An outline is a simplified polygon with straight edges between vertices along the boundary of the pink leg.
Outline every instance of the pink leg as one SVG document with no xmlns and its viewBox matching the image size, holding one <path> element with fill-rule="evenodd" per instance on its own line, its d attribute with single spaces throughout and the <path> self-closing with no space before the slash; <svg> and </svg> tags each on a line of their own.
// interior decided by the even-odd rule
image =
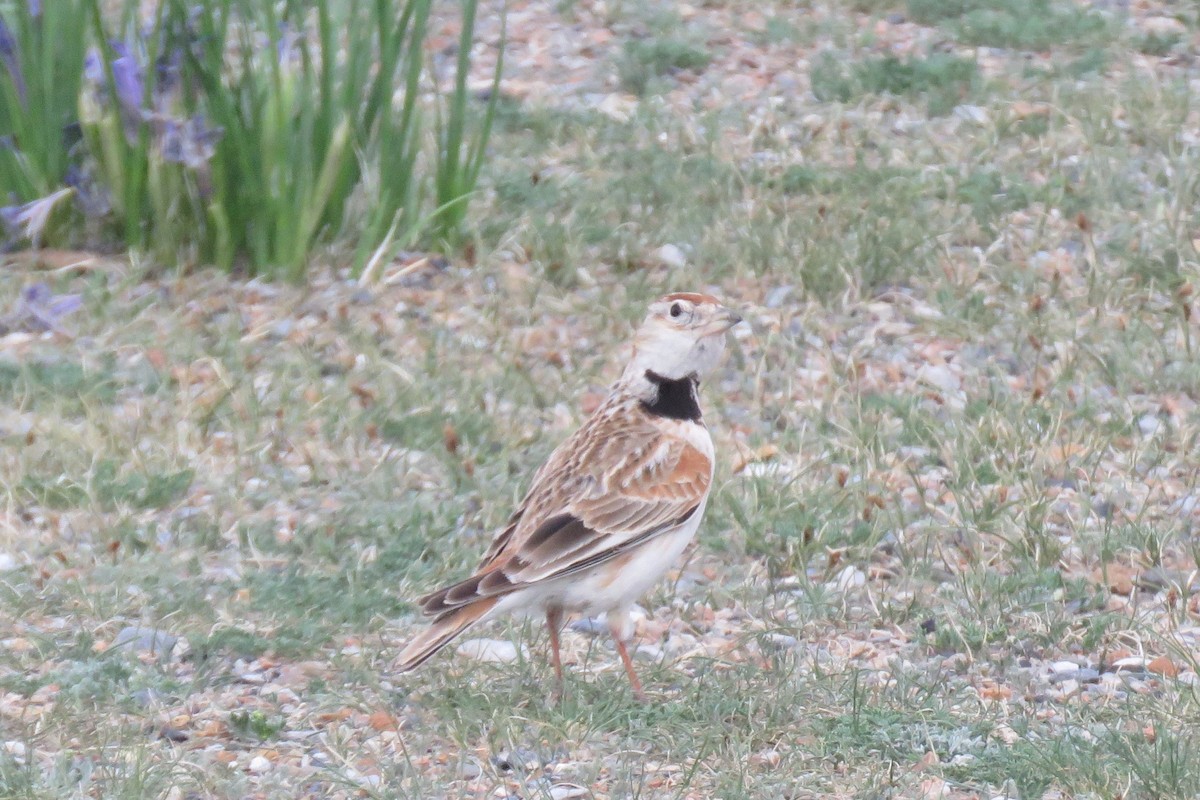
<svg viewBox="0 0 1200 800">
<path fill-rule="evenodd" d="M 641 702 L 645 702 L 646 698 L 627 649 L 627 642 L 632 636 L 632 622 L 626 610 L 622 609 L 610 611 L 607 616 L 610 632 L 613 638 L 616 648 L 632 686 L 635 698 Z"/>
<path fill-rule="evenodd" d="M 634 697 L 640 702 L 646 702 L 647 698 L 643 691 L 640 680 L 634 670 L 632 662 L 625 643 L 618 638 L 615 642 L 618 653 L 620 656 L 632 686 Z"/>
</svg>

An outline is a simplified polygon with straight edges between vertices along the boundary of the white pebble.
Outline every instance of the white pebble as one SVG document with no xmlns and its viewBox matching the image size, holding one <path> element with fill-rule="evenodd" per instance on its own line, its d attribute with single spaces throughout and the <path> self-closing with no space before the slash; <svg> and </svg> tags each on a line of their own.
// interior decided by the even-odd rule
<svg viewBox="0 0 1200 800">
<path fill-rule="evenodd" d="M 989 115 L 986 109 L 977 105 L 962 104 L 953 109 L 954 115 L 962 119 L 981 125 L 986 125 L 989 121 Z"/>
<path fill-rule="evenodd" d="M 681 268 L 686 266 L 686 257 L 681 248 L 673 244 L 666 244 L 655 250 L 654 255 L 660 262 L 669 267 Z"/>
<path fill-rule="evenodd" d="M 1129 669 L 1144 669 L 1148 664 L 1150 660 L 1140 656 L 1129 656 L 1114 661 L 1112 665 L 1116 670 Z"/>
<path fill-rule="evenodd" d="M 267 771 L 271 768 L 271 762 L 263 756 L 259 755 L 254 757 L 250 762 L 248 768 L 252 773 L 261 774 Z"/>
<path fill-rule="evenodd" d="M 1192 515 L 1200 504 L 1200 497 L 1194 494 L 1188 494 L 1178 500 L 1170 510 L 1173 513 L 1188 516 Z"/>
<path fill-rule="evenodd" d="M 961 381 L 959 376 L 946 365 L 925 364 L 919 369 L 917 375 L 918 380 L 934 388 L 944 392 L 955 392 L 961 388 Z"/>
<path fill-rule="evenodd" d="M 865 585 L 866 581 L 866 576 L 863 571 L 853 566 L 847 566 L 841 570 L 835 580 L 826 585 L 843 592 Z"/>
<path fill-rule="evenodd" d="M 796 637 L 785 634 L 775 633 L 767 633 L 765 640 L 769 647 L 775 650 L 783 651 L 795 649 L 798 645 L 798 641 Z"/>
<path fill-rule="evenodd" d="M 528 658 L 528 649 L 523 645 L 519 649 L 511 642 L 502 640 L 484 639 L 472 639 L 461 642 L 456 649 L 457 654 L 464 657 L 492 663 L 512 663 L 519 658 Z"/>
<path fill-rule="evenodd" d="M 634 653 L 633 657 L 638 660 L 652 662 L 656 662 L 662 659 L 663 652 L 661 648 L 652 644 L 638 644 Z"/>
</svg>

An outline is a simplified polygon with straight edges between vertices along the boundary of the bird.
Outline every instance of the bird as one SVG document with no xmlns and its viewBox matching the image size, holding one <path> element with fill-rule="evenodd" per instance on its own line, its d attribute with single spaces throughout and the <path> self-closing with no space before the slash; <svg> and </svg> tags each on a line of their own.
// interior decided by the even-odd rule
<svg viewBox="0 0 1200 800">
<path fill-rule="evenodd" d="M 555 697 L 563 697 L 560 631 L 567 615 L 603 615 L 637 700 L 646 698 L 626 647 L 634 634 L 632 607 L 679 558 L 699 528 L 713 484 L 715 448 L 699 407 L 698 383 L 720 363 L 729 330 L 743 318 L 709 294 L 679 291 L 654 300 L 634 337 L 632 355 L 606 398 L 573 434 L 563 441 L 534 475 L 527 493 L 505 525 L 499 529 L 473 575 L 420 597 L 417 605 L 433 621 L 399 653 L 398 672 L 414 670 L 470 627 L 503 614 L 545 615 L 555 676 Z"/>
</svg>

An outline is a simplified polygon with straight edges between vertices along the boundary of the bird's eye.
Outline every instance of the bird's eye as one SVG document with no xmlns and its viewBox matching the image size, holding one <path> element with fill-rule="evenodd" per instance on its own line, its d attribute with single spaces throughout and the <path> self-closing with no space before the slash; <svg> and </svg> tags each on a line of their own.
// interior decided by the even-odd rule
<svg viewBox="0 0 1200 800">
<path fill-rule="evenodd" d="M 674 303 L 670 309 L 670 315 L 673 317 L 679 317 L 682 313 L 682 306 L 678 303 Z"/>
</svg>

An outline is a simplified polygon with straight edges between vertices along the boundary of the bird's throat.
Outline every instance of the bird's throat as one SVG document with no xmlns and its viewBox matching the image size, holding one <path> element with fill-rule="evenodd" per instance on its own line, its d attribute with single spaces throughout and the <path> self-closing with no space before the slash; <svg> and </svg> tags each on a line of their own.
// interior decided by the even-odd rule
<svg viewBox="0 0 1200 800">
<path fill-rule="evenodd" d="M 694 373 L 679 379 L 668 379 L 648 369 L 644 373 L 646 379 L 657 389 L 654 399 L 640 401 L 642 406 L 650 414 L 671 419 L 702 422 L 702 415 L 698 400 L 697 389 L 698 379 Z"/>
</svg>

